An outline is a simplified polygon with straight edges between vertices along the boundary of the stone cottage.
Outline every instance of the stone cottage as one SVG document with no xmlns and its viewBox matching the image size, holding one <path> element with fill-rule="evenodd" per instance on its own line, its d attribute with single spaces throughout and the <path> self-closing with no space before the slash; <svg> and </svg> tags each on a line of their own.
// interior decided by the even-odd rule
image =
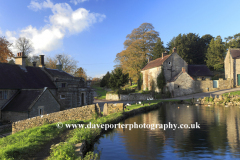
<svg viewBox="0 0 240 160">
<path fill-rule="evenodd" d="M 143 90 L 149 89 L 150 91 L 152 88 L 152 83 L 156 86 L 157 82 L 157 77 L 161 72 L 162 68 L 164 69 L 164 73 L 165 79 L 166 80 L 169 91 L 171 91 L 173 96 L 178 96 L 188 94 L 190 94 L 194 92 L 194 78 L 196 79 L 200 78 L 203 80 L 207 78 L 209 78 L 213 76 L 210 70 L 204 65 L 189 65 L 177 54 L 177 50 L 174 46 L 173 52 L 171 55 L 167 55 L 166 52 L 162 53 L 162 57 L 155 60 L 151 61 L 143 68 L 141 72 L 143 75 Z M 155 91 L 159 92 L 159 88 L 155 87 Z"/>
<path fill-rule="evenodd" d="M 228 52 L 227 53 L 224 61 L 225 77 L 226 79 L 229 78 L 233 80 L 233 85 L 236 86 L 240 86 L 240 49 L 238 48 L 229 48 Z"/>
<path fill-rule="evenodd" d="M 0 119 L 10 121 L 16 121 L 29 118 L 62 110 L 81 106 L 93 103 L 93 90 L 87 86 L 83 78 L 78 78 L 71 75 L 63 71 L 62 70 L 62 64 L 58 61 L 57 68 L 59 69 L 50 69 L 45 67 L 44 62 L 44 55 L 40 55 L 40 63 L 39 67 L 36 67 L 36 63 L 33 63 L 33 66 L 26 66 L 25 61 L 27 57 L 24 56 L 23 53 L 18 53 L 15 59 L 16 65 L 4 63 L 0 63 L 0 105 L 1 115 Z"/>
</svg>

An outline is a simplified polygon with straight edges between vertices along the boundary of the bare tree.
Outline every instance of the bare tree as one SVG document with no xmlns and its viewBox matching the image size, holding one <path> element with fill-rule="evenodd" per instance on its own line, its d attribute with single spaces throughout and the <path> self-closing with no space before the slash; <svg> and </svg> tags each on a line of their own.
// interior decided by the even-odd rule
<svg viewBox="0 0 240 160">
<path fill-rule="evenodd" d="M 69 55 L 62 53 L 64 54 L 61 54 L 60 60 L 62 64 L 62 70 L 68 73 L 73 75 L 77 69 L 77 61 Z M 56 69 L 56 65 L 58 61 L 58 58 L 56 58 L 60 55 L 55 55 L 55 57 L 54 58 L 48 57 L 47 56 L 46 61 L 45 63 L 47 68 Z"/>
<path fill-rule="evenodd" d="M 27 55 L 32 52 L 34 49 L 30 40 L 31 39 L 27 39 L 26 37 L 19 37 L 16 41 L 15 48 L 19 50 L 19 52 L 24 52 L 25 56 L 29 56 Z"/>
</svg>

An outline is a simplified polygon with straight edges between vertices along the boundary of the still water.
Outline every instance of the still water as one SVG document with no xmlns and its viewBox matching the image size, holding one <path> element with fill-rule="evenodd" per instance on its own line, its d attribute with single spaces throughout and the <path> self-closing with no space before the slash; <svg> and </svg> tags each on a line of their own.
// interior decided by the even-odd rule
<svg viewBox="0 0 240 160">
<path fill-rule="evenodd" d="M 187 124 L 189 125 L 198 123 L 201 129 L 182 129 L 178 128 L 175 130 L 158 128 L 154 130 L 150 128 L 140 129 L 114 129 L 102 136 L 94 146 L 94 151 L 96 152 L 100 151 L 100 159 L 105 160 L 112 159 L 135 159 L 139 160 L 154 159 L 203 159 L 207 158 L 216 159 L 240 159 L 240 146 L 239 142 L 240 136 L 240 106 L 231 107 L 217 106 L 213 107 L 199 106 L 193 106 L 174 104 L 167 104 L 161 107 L 157 110 L 135 116 L 127 119 L 120 123 L 125 124 L 149 124 L 174 124 Z"/>
</svg>

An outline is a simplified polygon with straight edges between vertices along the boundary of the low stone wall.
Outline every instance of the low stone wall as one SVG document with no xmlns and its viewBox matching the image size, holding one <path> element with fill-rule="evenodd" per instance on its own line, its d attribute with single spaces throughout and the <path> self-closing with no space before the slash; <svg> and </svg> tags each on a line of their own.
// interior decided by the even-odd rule
<svg viewBox="0 0 240 160">
<path fill-rule="evenodd" d="M 40 126 L 47 123 L 49 124 L 59 122 L 63 122 L 69 120 L 85 120 L 92 119 L 92 116 L 96 113 L 98 113 L 98 110 L 94 103 L 93 105 L 89 105 L 81 107 L 74 108 L 62 111 L 52 113 L 44 115 L 31 118 L 24 120 L 19 121 L 12 123 L 12 134 L 26 129 L 31 128 L 38 126 Z"/>
<path fill-rule="evenodd" d="M 8 125 L 4 125 L 0 126 L 0 132 L 4 131 L 5 130 L 11 129 L 12 128 L 12 124 L 6 124 Z"/>
<path fill-rule="evenodd" d="M 219 96 L 215 95 L 215 97 L 212 97 L 210 94 L 210 97 L 204 97 L 202 100 L 200 97 L 199 101 L 201 105 L 219 105 L 234 106 L 240 106 L 240 96 L 238 95 L 236 95 L 232 96 L 234 95 L 229 96 L 231 95 L 226 96 L 220 95 Z"/>
<path fill-rule="evenodd" d="M 123 112 L 124 108 L 123 107 L 123 103 L 118 103 L 112 104 L 114 103 L 107 103 L 109 104 L 105 103 L 104 106 L 103 110 L 103 114 L 104 116 L 114 113 L 119 112 Z"/>
<path fill-rule="evenodd" d="M 107 93 L 106 96 L 106 100 L 147 100 L 149 98 L 153 98 L 151 94 L 147 94 L 135 93 L 131 93 L 127 95 L 122 94 L 118 95 L 118 94 Z"/>
</svg>

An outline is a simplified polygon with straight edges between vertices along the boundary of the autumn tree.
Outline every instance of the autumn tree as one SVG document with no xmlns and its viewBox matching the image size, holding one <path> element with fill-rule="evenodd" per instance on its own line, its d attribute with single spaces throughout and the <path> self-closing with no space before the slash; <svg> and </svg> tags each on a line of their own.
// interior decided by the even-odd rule
<svg viewBox="0 0 240 160">
<path fill-rule="evenodd" d="M 81 77 L 85 79 L 86 82 L 87 78 L 87 75 L 85 70 L 81 67 L 77 68 L 77 69 L 74 74 L 75 77 Z"/>
<path fill-rule="evenodd" d="M 125 50 L 124 50 L 116 55 L 116 57 L 115 62 L 119 63 L 118 68 L 119 66 L 123 69 L 123 73 L 129 73 L 129 77 L 134 81 L 136 82 L 139 76 L 140 72 L 142 68 L 146 63 L 146 57 L 148 56 L 152 57 L 153 55 L 153 50 L 157 41 L 159 38 L 159 33 L 155 31 L 153 26 L 149 23 L 143 23 L 137 28 L 132 31 L 132 33 L 127 35 L 125 40 L 124 45 Z"/>
<path fill-rule="evenodd" d="M 62 53 L 60 57 L 60 61 L 62 64 L 62 70 L 68 73 L 73 75 L 75 72 L 77 68 L 77 62 L 74 58 L 69 55 Z M 46 60 L 45 64 L 47 68 L 49 68 L 56 69 L 56 65 L 58 61 L 58 58 L 56 58 L 60 55 L 55 55 L 53 58 L 49 57 L 46 58 Z"/>
<path fill-rule="evenodd" d="M 224 56 L 226 52 L 226 47 L 224 45 L 220 36 L 218 36 L 214 39 L 212 39 L 209 45 L 206 55 L 206 62 L 207 66 L 211 69 L 217 70 L 223 68 L 224 62 Z"/>
<path fill-rule="evenodd" d="M 111 72 L 113 73 L 110 74 L 109 85 L 112 90 L 120 89 L 119 88 L 124 86 L 127 82 L 128 84 L 129 77 L 128 73 L 126 74 L 123 73 L 121 68 L 115 68 L 115 70 Z"/>
<path fill-rule="evenodd" d="M 12 44 L 8 41 L 7 41 L 5 37 L 0 37 L 0 62 L 5 63 L 7 63 L 9 58 L 12 58 L 14 56 L 12 52 L 9 47 L 11 47 Z"/>
</svg>

